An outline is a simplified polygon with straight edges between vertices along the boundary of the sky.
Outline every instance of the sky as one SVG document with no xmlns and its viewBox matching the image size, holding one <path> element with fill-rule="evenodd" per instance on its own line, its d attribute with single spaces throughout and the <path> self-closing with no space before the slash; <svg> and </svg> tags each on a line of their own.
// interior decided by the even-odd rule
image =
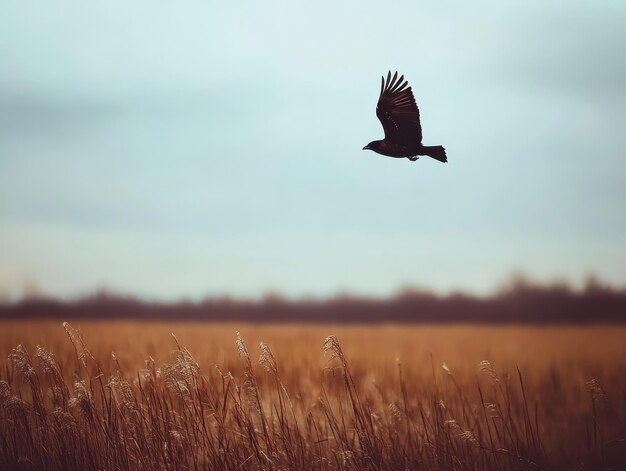
<svg viewBox="0 0 626 471">
<path fill-rule="evenodd" d="M 591 272 L 615 285 L 626 286 L 626 27 L 626 1 L 540 1 L 334 2 L 92 1 L 29 2 L 4 0 L 0 8 L 0 297 L 10 298 L 36 292 L 68 298 L 104 289 L 164 300 L 222 295 L 255 297 L 274 290 L 289 296 L 328 296 L 341 292 L 385 296 L 408 284 L 444 293 L 458 289 L 487 294 L 517 271 L 541 281 L 581 280 Z M 381 76 L 390 69 L 405 74 L 420 108 L 425 145 L 445 145 L 449 161 L 392 159 L 361 149 L 384 134 L 375 114 Z"/>
</svg>

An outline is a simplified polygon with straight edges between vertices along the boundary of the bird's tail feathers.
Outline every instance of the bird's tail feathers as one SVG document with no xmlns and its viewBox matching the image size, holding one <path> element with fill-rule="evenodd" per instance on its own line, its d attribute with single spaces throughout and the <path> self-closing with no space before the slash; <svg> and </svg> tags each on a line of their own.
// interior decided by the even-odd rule
<svg viewBox="0 0 626 471">
<path fill-rule="evenodd" d="M 447 158 L 444 146 L 438 145 L 440 146 L 424 146 L 425 155 L 429 156 L 441 162 L 445 163 L 447 162 Z"/>
</svg>

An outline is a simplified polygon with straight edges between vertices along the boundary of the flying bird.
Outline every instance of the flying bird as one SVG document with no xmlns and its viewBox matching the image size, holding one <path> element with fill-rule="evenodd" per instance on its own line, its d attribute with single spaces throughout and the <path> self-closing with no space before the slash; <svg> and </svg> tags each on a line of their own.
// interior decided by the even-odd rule
<svg viewBox="0 0 626 471">
<path fill-rule="evenodd" d="M 385 139 L 373 141 L 366 145 L 362 150 L 372 150 L 380 154 L 397 158 L 407 158 L 413 162 L 423 155 L 429 156 L 441 162 L 447 162 L 447 157 L 443 146 L 423 146 L 419 111 L 411 88 L 401 75 L 399 79 L 396 71 L 392 78 L 389 70 L 386 80 L 382 76 L 381 90 L 376 109 L 376 114 L 383 127 L 385 135 Z"/>
</svg>

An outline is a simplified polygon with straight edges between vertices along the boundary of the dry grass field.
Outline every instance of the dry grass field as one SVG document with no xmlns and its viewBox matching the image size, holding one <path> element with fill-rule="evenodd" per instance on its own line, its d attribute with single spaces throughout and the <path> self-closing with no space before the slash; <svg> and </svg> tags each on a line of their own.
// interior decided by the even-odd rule
<svg viewBox="0 0 626 471">
<path fill-rule="evenodd" d="M 386 470 L 409 469 L 626 469 L 626 326 L 548 327 L 453 325 L 369 326 L 100 322 L 81 322 L 68 325 L 50 321 L 1 321 L 0 330 L 0 469 L 197 469 Z"/>
</svg>

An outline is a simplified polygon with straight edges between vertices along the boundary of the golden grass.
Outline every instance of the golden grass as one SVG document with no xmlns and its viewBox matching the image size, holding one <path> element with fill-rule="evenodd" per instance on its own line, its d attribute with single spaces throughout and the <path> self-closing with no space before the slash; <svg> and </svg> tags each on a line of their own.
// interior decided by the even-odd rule
<svg viewBox="0 0 626 471">
<path fill-rule="evenodd" d="M 4 321 L 0 325 L 0 469 L 562 469 L 623 467 L 626 459 L 626 327 L 614 326 L 554 327 L 434 325 L 398 326 L 278 325 L 109 322 L 84 322 L 64 329 L 58 321 Z"/>
</svg>

